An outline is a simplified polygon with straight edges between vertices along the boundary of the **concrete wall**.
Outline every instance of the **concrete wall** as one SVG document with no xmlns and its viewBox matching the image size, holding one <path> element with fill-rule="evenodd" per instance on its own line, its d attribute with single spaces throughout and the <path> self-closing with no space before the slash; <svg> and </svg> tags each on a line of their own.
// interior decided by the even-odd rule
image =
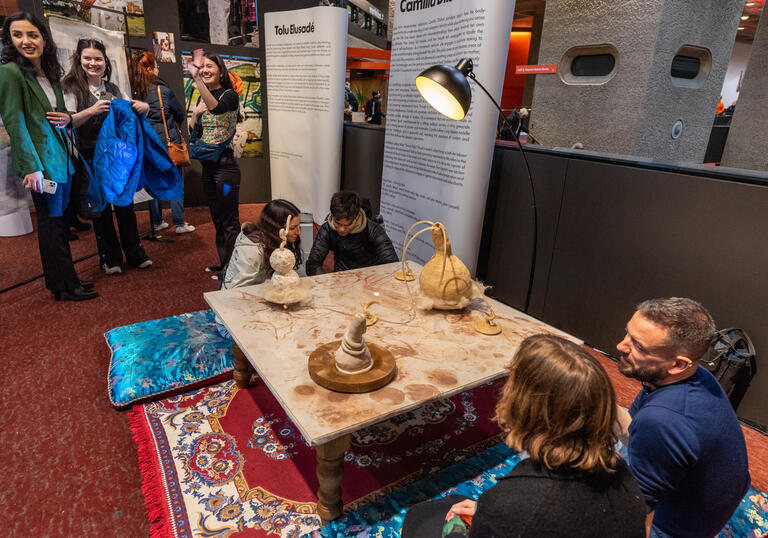
<svg viewBox="0 0 768 538">
<path fill-rule="evenodd" d="M 732 121 L 722 161 L 722 165 L 763 171 L 768 170 L 768 132 L 765 127 L 768 123 L 768 54 L 768 16 L 763 15 L 760 20 L 747 67 L 742 83 L 742 88 Z"/>
<path fill-rule="evenodd" d="M 587 3 L 576 0 L 549 0 L 546 5 L 542 38 L 538 62 L 544 64 L 559 64 L 565 52 L 573 46 L 610 44 L 618 50 L 618 59 L 614 77 L 600 85 L 567 85 L 562 79 L 563 73 L 537 76 L 531 116 L 531 131 L 544 145 L 569 146 L 578 141 L 583 143 L 587 149 L 641 156 L 661 160 L 701 163 L 706 148 L 715 108 L 735 37 L 743 2 L 735 0 L 631 0 L 624 2 L 597 0 Z M 711 71 L 699 89 L 672 86 L 670 72 L 672 59 L 682 45 L 705 47 L 712 53 Z M 678 141 L 671 138 L 672 124 L 681 119 L 685 127 Z"/>
</svg>

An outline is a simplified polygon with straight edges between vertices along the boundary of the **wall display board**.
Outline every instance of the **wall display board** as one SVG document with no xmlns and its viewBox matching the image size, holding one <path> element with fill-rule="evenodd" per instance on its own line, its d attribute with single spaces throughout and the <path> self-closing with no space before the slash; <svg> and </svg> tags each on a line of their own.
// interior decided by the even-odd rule
<svg viewBox="0 0 768 538">
<path fill-rule="evenodd" d="M 131 36 L 146 36 L 143 0 L 85 0 L 76 3 L 66 0 L 43 0 L 42 4 L 45 14 L 56 14 L 86 22 L 106 30 L 119 31 L 125 31 L 124 16 L 107 10 L 124 11 L 132 15 L 128 17 L 128 31 Z"/>
<path fill-rule="evenodd" d="M 78 40 L 82 37 L 86 37 L 99 40 L 104 44 L 108 58 L 111 62 L 112 70 L 111 82 L 117 85 L 123 94 L 124 98 L 130 99 L 131 93 L 124 43 L 124 36 L 122 32 L 106 30 L 96 26 L 75 20 L 56 16 L 48 16 L 49 24 L 52 37 L 57 46 L 57 57 L 65 73 L 69 71 L 72 54 L 76 49 Z"/>
<path fill-rule="evenodd" d="M 263 157 L 261 94 L 261 86 L 259 70 L 259 59 L 252 57 L 229 56 L 221 54 L 221 57 L 230 73 L 237 75 L 242 80 L 242 90 L 239 95 L 242 114 L 245 120 L 237 124 L 237 130 L 233 141 L 233 145 L 236 158 Z M 184 86 L 185 104 L 188 121 L 199 99 L 199 93 L 187 69 L 187 61 L 192 57 L 190 51 L 182 51 L 182 59 Z"/>
<path fill-rule="evenodd" d="M 515 1 L 491 2 L 480 0 L 429 2 L 403 0 L 396 2 L 393 28 L 381 197 L 381 211 L 386 223 L 388 233 L 396 247 L 402 250 L 402 241 L 409 227 L 420 219 L 438 220 L 444 223 L 449 231 L 454 253 L 474 272 L 479 248 L 498 113 L 491 101 L 474 82 L 470 82 L 474 98 L 469 112 L 463 120 L 456 121 L 443 117 L 422 99 L 414 84 L 415 77 L 428 67 L 438 64 L 454 65 L 462 58 L 472 58 L 476 77 L 498 102 L 501 94 Z M 434 247 L 429 236 L 421 235 L 410 245 L 407 255 L 424 264 L 432 255 Z"/>
<path fill-rule="evenodd" d="M 286 198 L 297 204 L 302 211 L 311 212 L 316 221 L 328 213 L 328 205 L 331 195 L 338 189 L 340 181 L 347 32 L 347 10 L 340 8 L 323 6 L 291 11 L 265 13 L 265 54 L 268 100 L 270 162 L 272 192 L 273 198 Z"/>
</svg>

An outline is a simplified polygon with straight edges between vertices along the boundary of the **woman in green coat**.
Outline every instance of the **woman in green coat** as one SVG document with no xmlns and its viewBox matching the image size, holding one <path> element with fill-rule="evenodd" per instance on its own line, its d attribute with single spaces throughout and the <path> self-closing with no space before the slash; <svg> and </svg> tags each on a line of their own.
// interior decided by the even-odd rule
<svg viewBox="0 0 768 538">
<path fill-rule="evenodd" d="M 46 285 L 56 299 L 86 300 L 99 296 L 90 283 L 79 280 L 75 271 L 67 238 L 68 225 L 63 215 L 69 201 L 70 179 L 73 169 L 68 153 L 64 128 L 72 121 L 65 106 L 60 84 L 62 69 L 56 58 L 56 48 L 44 23 L 28 12 L 16 12 L 7 18 L 3 26 L 0 59 L 0 114 L 10 139 L 12 165 L 25 187 L 31 190 L 37 216 L 38 242 Z"/>
</svg>

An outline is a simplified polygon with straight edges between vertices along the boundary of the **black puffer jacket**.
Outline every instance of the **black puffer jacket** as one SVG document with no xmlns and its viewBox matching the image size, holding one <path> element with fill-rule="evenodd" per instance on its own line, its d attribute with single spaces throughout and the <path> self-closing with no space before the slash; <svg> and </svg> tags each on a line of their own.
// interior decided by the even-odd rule
<svg viewBox="0 0 768 538">
<path fill-rule="evenodd" d="M 311 276 L 322 273 L 322 265 L 329 251 L 334 252 L 334 272 L 389 263 L 398 261 L 398 257 L 392 244 L 383 227 L 369 218 L 365 230 L 359 233 L 340 236 L 326 221 L 319 230 L 306 263 L 306 273 Z"/>
<path fill-rule="evenodd" d="M 161 142 L 166 145 L 166 139 L 165 132 L 162 121 L 162 116 L 157 91 L 157 86 L 159 85 L 161 91 L 169 137 L 172 142 L 178 143 L 182 140 L 179 127 L 184 120 L 185 116 L 185 110 L 176 98 L 174 94 L 164 83 L 160 82 L 159 84 L 151 84 L 147 90 L 147 94 L 142 100 L 150 105 L 150 109 L 147 115 L 147 118 L 154 129 L 157 132 Z"/>
</svg>

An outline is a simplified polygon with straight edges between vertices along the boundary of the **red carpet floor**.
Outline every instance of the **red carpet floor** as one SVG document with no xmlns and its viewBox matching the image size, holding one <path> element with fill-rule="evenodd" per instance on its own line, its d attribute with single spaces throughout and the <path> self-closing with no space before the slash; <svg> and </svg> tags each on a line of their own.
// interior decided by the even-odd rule
<svg viewBox="0 0 768 538">
<path fill-rule="evenodd" d="M 92 280 L 102 297 L 81 303 L 55 302 L 40 280 L 0 295 L 0 374 L 3 411 L 0 416 L 0 453 L 7 455 L 0 500 L 7 511 L 6 536 L 105 536 L 138 537 L 148 535 L 149 530 L 136 454 L 126 413 L 113 410 L 105 393 L 109 353 L 102 334 L 117 326 L 206 308 L 202 293 L 219 287 L 203 269 L 216 261 L 212 226 L 207 208 L 187 208 L 187 220 L 198 227 L 195 233 L 177 236 L 173 231 L 167 235 L 174 243 L 143 242 L 154 266 L 147 270 L 129 269 L 116 276 L 106 276 L 99 270 L 96 256 L 76 264 L 80 278 Z M 0 289 L 41 272 L 35 234 L 14 238 L 0 238 Z M 768 453 L 768 439 L 747 429 L 747 436 L 753 482 L 759 489 L 768 490 L 768 470 L 765 464 Z M 630 403 L 637 386 L 618 374 L 612 361 L 603 359 L 623 405 Z M 75 258 L 96 252 L 93 232 L 84 232 L 72 246 Z M 241 221 L 256 219 L 261 206 L 241 206 Z M 149 229 L 147 212 L 139 212 L 139 230 Z"/>
</svg>

